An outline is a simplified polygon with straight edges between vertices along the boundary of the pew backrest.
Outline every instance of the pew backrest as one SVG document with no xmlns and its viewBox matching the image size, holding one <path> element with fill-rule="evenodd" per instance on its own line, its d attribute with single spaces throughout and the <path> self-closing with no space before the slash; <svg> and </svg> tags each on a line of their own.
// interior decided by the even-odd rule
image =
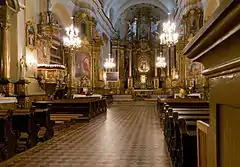
<svg viewBox="0 0 240 167">
<path fill-rule="evenodd" d="M 206 167 L 207 165 L 207 155 L 206 153 L 208 152 L 207 137 L 209 129 L 209 124 L 206 123 L 202 121 L 197 121 L 197 147 L 198 163 L 198 167 Z"/>
</svg>

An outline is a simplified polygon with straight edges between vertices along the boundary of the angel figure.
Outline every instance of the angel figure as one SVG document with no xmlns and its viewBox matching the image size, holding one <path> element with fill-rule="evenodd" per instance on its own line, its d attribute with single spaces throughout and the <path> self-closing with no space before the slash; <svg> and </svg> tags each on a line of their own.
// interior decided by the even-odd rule
<svg viewBox="0 0 240 167">
<path fill-rule="evenodd" d="M 24 55 L 20 60 L 20 79 L 24 79 L 25 77 L 25 73 L 27 69 L 27 66 Z"/>
</svg>

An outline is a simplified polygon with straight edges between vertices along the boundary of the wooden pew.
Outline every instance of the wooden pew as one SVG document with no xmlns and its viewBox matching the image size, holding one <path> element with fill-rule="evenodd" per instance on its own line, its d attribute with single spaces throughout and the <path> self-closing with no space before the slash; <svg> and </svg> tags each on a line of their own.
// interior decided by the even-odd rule
<svg viewBox="0 0 240 167">
<path fill-rule="evenodd" d="M 171 150 L 172 141 L 174 137 L 174 129 L 175 131 L 174 123 L 176 115 L 177 115 L 177 119 L 184 119 L 188 121 L 188 129 L 191 130 L 195 130 L 196 126 L 196 121 L 197 119 L 204 120 L 208 120 L 209 118 L 209 110 L 199 108 L 194 110 L 186 108 L 181 108 L 183 109 L 179 110 L 175 108 L 169 108 L 167 112 L 165 117 L 166 117 L 164 125 L 164 134 L 166 141 L 167 144 L 170 150 Z M 175 114 L 175 118 L 174 116 Z"/>
<path fill-rule="evenodd" d="M 16 140 L 17 142 L 16 136 L 13 130 L 12 129 L 12 120 L 13 110 L 7 110 L 9 111 L 4 114 L 1 114 L 0 117 L 0 155 L 0 160 L 5 160 L 11 157 L 15 154 L 16 144 Z"/>
<path fill-rule="evenodd" d="M 95 114 L 94 107 L 94 102 L 91 100 L 85 100 L 87 101 L 81 100 L 76 100 L 72 99 L 70 100 L 65 100 L 47 101 L 38 101 L 33 103 L 38 109 L 38 107 L 43 108 L 47 108 L 48 105 L 51 105 L 50 111 L 51 115 L 55 117 L 56 119 L 54 120 L 57 120 L 57 117 L 59 118 L 58 120 L 65 120 L 67 119 L 66 115 L 68 115 L 72 118 L 71 119 L 81 120 L 85 120 L 89 121 Z"/>
<path fill-rule="evenodd" d="M 167 135 L 168 148 L 172 159 L 173 165 L 174 166 L 176 166 L 180 164 L 184 167 L 191 166 L 197 166 L 197 149 L 196 126 L 197 120 L 202 120 L 207 122 L 209 119 L 209 111 L 205 110 L 201 111 L 185 111 L 181 110 L 183 111 L 177 111 L 173 112 L 172 118 L 169 118 L 168 127 L 168 137 Z"/>
<path fill-rule="evenodd" d="M 95 116 L 96 116 L 102 113 L 107 111 L 107 100 L 106 98 L 92 97 L 84 97 L 78 98 L 78 97 L 71 100 L 82 101 L 89 101 L 89 100 L 93 102 L 94 103 L 93 108 L 94 111 L 95 109 Z"/>
<path fill-rule="evenodd" d="M 207 137 L 209 129 L 209 124 L 206 123 L 202 121 L 197 121 L 197 145 L 198 161 L 198 167 L 206 167 L 207 165 L 207 156 L 206 152 L 208 152 Z"/>
<path fill-rule="evenodd" d="M 157 102 L 158 115 L 159 115 L 161 123 L 163 123 L 165 114 L 164 112 L 165 110 L 165 106 L 168 105 L 173 108 L 209 108 L 209 102 L 205 100 L 197 99 L 180 99 L 166 98 L 162 98 L 158 97 Z"/>
<path fill-rule="evenodd" d="M 195 100 L 191 101 L 183 99 L 170 99 L 168 104 L 166 99 L 162 100 L 162 102 L 159 98 L 157 106 L 161 122 L 164 132 L 165 140 L 172 160 L 173 166 L 197 166 L 197 155 L 196 128 L 197 120 L 202 120 L 208 123 L 209 117 L 209 110 L 207 101 L 199 100 Z"/>
<path fill-rule="evenodd" d="M 106 112 L 107 107 L 106 100 L 107 99 L 101 99 L 98 97 L 89 97 L 85 96 L 87 97 L 79 97 L 69 100 L 70 101 L 83 103 L 84 102 L 86 103 L 91 102 L 91 107 L 92 109 L 90 114 L 90 118 L 96 117 L 98 115 L 104 112 Z M 56 125 L 60 128 L 64 126 L 64 127 L 68 127 L 71 123 L 73 121 L 78 121 L 83 119 L 78 118 L 82 116 L 82 114 L 67 113 L 61 114 L 63 113 L 52 113 L 51 116 L 51 120 L 55 121 Z M 88 119 L 87 121 L 89 121 Z"/>
<path fill-rule="evenodd" d="M 32 104 L 38 107 L 37 108 L 43 109 L 47 108 L 48 105 L 52 107 L 49 108 L 50 118 L 48 122 L 50 121 L 50 120 L 55 122 L 56 126 L 56 128 L 58 127 L 59 128 L 66 127 L 70 125 L 72 121 L 88 121 L 92 118 L 106 111 L 107 108 L 106 99 L 101 99 L 98 97 L 84 97 L 72 99 L 64 100 L 44 101 L 37 101 Z M 49 131 L 52 132 L 50 135 L 51 137 L 54 130 Z"/>
<path fill-rule="evenodd" d="M 24 147 L 24 149 L 29 148 L 30 148 L 36 145 L 38 141 L 36 124 L 35 119 L 35 107 L 33 106 L 29 109 L 17 109 L 13 111 L 12 122 L 12 126 L 13 130 L 17 132 L 18 140 L 18 146 L 19 148 Z M 21 134 L 26 133 L 27 135 L 28 136 L 25 136 Z"/>
<path fill-rule="evenodd" d="M 55 123 L 53 123 L 55 122 L 50 120 L 50 110 L 51 106 L 52 105 L 48 104 L 44 106 L 39 105 L 34 102 L 33 101 L 32 106 L 36 107 L 35 112 L 35 122 L 37 130 L 38 136 L 38 140 L 42 142 L 52 138 L 54 135 L 53 127 Z M 45 129 L 45 131 L 43 135 L 40 135 L 40 133 L 41 129 Z"/>
<path fill-rule="evenodd" d="M 11 127 L 12 129 L 15 133 L 17 140 L 17 148 L 20 149 L 20 148 L 26 150 L 24 149 L 30 148 L 36 145 L 38 141 L 37 136 L 34 111 L 35 113 L 35 107 L 30 108 L 32 109 L 17 109 L 13 110 L 11 117 L 12 126 Z M 9 111 L 7 110 L 0 110 L 0 114 L 3 115 L 4 115 Z"/>
</svg>

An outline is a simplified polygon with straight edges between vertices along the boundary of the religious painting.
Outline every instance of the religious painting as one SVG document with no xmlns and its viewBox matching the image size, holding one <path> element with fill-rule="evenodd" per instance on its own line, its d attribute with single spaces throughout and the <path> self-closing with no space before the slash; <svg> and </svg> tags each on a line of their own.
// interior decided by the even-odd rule
<svg viewBox="0 0 240 167">
<path fill-rule="evenodd" d="M 90 79 L 91 64 L 91 60 L 89 54 L 87 53 L 81 52 L 77 52 L 75 58 L 76 65 L 75 76 L 77 78 L 81 78 L 85 77 L 89 79 Z"/>
<path fill-rule="evenodd" d="M 150 70 L 148 56 L 146 55 L 141 55 L 140 57 L 139 55 L 138 62 L 138 71 L 142 73 L 145 73 L 149 71 Z"/>
<path fill-rule="evenodd" d="M 36 26 L 33 22 L 30 21 L 26 23 L 26 46 L 30 49 L 34 49 L 36 45 L 36 33 L 37 35 L 36 29 L 37 31 Z"/>
<path fill-rule="evenodd" d="M 119 73 L 117 72 L 108 72 L 104 73 L 106 74 L 106 81 L 109 82 L 117 82 L 119 79 Z"/>
<path fill-rule="evenodd" d="M 192 62 L 189 67 L 189 73 L 192 75 L 200 75 L 202 71 L 202 65 L 201 64 L 196 62 Z"/>
<path fill-rule="evenodd" d="M 141 24 L 138 31 L 139 31 L 139 39 L 148 39 L 148 31 L 149 29 L 147 24 Z"/>
</svg>

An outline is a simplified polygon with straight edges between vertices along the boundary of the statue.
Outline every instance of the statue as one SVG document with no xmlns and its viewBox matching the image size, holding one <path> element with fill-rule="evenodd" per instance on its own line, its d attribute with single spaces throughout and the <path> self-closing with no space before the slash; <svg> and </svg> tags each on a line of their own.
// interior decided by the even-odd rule
<svg viewBox="0 0 240 167">
<path fill-rule="evenodd" d="M 34 46 L 34 34 L 30 33 L 29 32 L 29 37 L 28 41 L 29 39 L 29 44 L 33 46 Z"/>
<path fill-rule="evenodd" d="M 189 28 L 190 28 L 189 33 L 192 34 L 193 34 L 193 37 L 197 31 L 197 19 L 195 10 L 191 10 L 189 14 L 190 14 L 189 19 L 189 25 L 190 23 Z"/>
<path fill-rule="evenodd" d="M 27 69 L 27 66 L 24 55 L 20 60 L 20 80 L 24 80 L 25 78 L 25 73 Z"/>
<path fill-rule="evenodd" d="M 179 92 L 179 96 L 180 98 L 184 98 L 185 96 L 185 91 L 182 87 Z"/>
<path fill-rule="evenodd" d="M 86 75 L 82 77 L 84 78 L 81 79 L 81 85 L 82 87 L 86 87 L 90 86 L 90 81 Z"/>
<path fill-rule="evenodd" d="M 51 0 L 47 0 L 47 5 L 48 11 L 52 11 L 52 5 Z"/>
</svg>

